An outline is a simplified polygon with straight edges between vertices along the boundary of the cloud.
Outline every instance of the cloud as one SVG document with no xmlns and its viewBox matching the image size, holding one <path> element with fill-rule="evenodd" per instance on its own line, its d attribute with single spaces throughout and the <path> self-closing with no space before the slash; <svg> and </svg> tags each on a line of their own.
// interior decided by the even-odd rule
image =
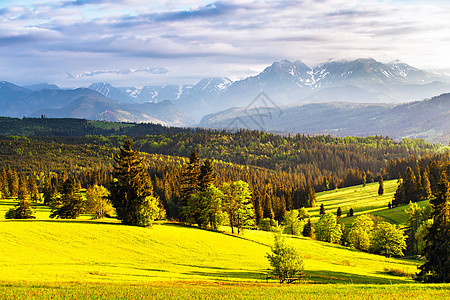
<svg viewBox="0 0 450 300">
<path fill-rule="evenodd" d="M 170 71 L 166 68 L 160 67 L 156 67 L 156 68 L 134 69 L 135 70 L 130 69 L 114 70 L 102 70 L 87 72 L 81 74 L 75 75 L 68 74 L 69 77 L 72 78 L 95 77 L 94 76 L 109 74 L 122 75 L 126 75 L 138 73 L 143 73 L 158 74 L 158 75 L 167 73 Z"/>
<path fill-rule="evenodd" d="M 171 1 L 109 0 L 68 0 L 57 2 L 39 1 L 41 4 L 8 6 L 0 9 L 0 44 L 2 51 L 0 77 L 7 79 L 15 74 L 33 74 L 27 71 L 31 65 L 42 73 L 53 72 L 76 74 L 71 80 L 86 80 L 95 76 L 119 76 L 123 81 L 150 80 L 145 75 L 154 74 L 148 71 L 124 72 L 129 69 L 144 70 L 141 66 L 162 65 L 171 70 L 158 77 L 171 82 L 213 75 L 234 77 L 233 69 L 239 76 L 252 75 L 274 61 L 286 58 L 293 60 L 299 59 L 310 65 L 325 61 L 330 58 L 341 59 L 365 57 L 373 57 L 378 60 L 387 61 L 399 58 L 419 67 L 450 67 L 447 57 L 450 50 L 450 21 L 448 17 L 449 5 L 427 1 L 363 0 L 241 1 L 215 1 L 193 0 Z M 85 72 L 90 69 L 107 71 Z"/>
</svg>

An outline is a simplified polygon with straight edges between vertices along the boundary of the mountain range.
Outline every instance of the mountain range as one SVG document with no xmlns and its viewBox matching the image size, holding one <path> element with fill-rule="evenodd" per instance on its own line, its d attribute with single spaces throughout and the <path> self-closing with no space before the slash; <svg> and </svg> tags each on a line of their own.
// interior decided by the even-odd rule
<svg viewBox="0 0 450 300">
<path fill-rule="evenodd" d="M 14 117 L 46 115 L 48 117 L 72 117 L 112 121 L 135 122 L 152 122 L 175 126 L 191 126 L 197 124 L 202 126 L 223 128 L 226 121 L 238 117 L 244 122 L 243 111 L 248 118 L 261 113 L 256 110 L 272 108 L 276 110 L 283 110 L 285 117 L 289 115 L 290 122 L 285 124 L 276 123 L 274 118 L 267 129 L 288 132 L 317 133 L 309 126 L 304 126 L 304 119 L 300 119 L 300 111 L 313 108 L 331 113 L 340 111 L 345 108 L 357 115 L 360 109 L 363 116 L 370 109 L 402 107 L 394 104 L 417 101 L 450 92 L 450 77 L 436 74 L 415 68 L 399 61 L 384 64 L 373 59 L 358 59 L 351 61 L 331 61 L 310 67 L 300 61 L 281 60 L 265 68 L 260 74 L 235 81 L 222 77 L 204 78 L 194 85 L 151 85 L 140 88 L 132 87 L 115 87 L 108 83 L 94 83 L 87 88 L 79 88 L 71 90 L 63 90 L 52 84 L 35 84 L 21 87 L 7 82 L 0 82 L 0 104 L 2 108 L 1 115 Z M 338 134 L 346 134 L 346 130 L 336 124 L 330 124 L 330 129 L 337 129 Z M 315 117 L 329 123 L 330 119 L 318 113 Z M 415 136 L 412 132 L 401 136 Z M 258 97 L 263 94 L 263 100 Z M 370 130 L 364 132 L 371 134 Z"/>
</svg>

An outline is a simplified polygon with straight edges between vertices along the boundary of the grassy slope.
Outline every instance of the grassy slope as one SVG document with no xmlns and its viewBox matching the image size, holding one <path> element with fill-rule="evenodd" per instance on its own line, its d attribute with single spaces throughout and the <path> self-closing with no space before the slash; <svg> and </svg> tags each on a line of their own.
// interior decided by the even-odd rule
<svg viewBox="0 0 450 300">
<path fill-rule="evenodd" d="M 192 280 L 215 280 L 262 281 L 268 266 L 268 262 L 265 256 L 273 239 L 271 232 L 247 231 L 242 238 L 209 231 L 169 224 L 156 225 L 152 228 L 141 228 L 101 222 L 79 221 L 36 220 L 34 221 L 0 221 L 0 254 L 2 252 L 0 280 L 53 281 L 115 281 Z M 308 279 L 314 282 L 375 283 L 400 283 L 411 282 L 410 278 L 389 276 L 382 272 L 385 267 L 405 270 L 412 273 L 416 270 L 417 261 L 391 259 L 347 249 L 342 247 L 298 237 L 291 237 L 290 242 L 299 249 L 305 260 L 305 266 Z"/>
<path fill-rule="evenodd" d="M 361 185 L 323 192 L 317 194 L 317 207 L 308 209 L 308 213 L 312 216 L 312 220 L 316 221 L 318 218 L 320 205 L 323 203 L 327 212 L 331 212 L 336 215 L 337 208 L 341 207 L 344 216 L 340 221 L 346 225 L 350 225 L 357 216 L 365 214 L 370 214 L 383 217 L 387 221 L 396 224 L 405 224 L 407 221 L 407 215 L 405 211 L 409 206 L 402 206 L 391 209 L 387 208 L 388 202 L 392 201 L 398 185 L 396 180 L 384 181 L 385 192 L 382 196 L 378 196 L 378 189 L 379 185 L 377 182 L 367 184 L 365 188 Z M 345 217 L 351 207 L 354 211 L 354 217 Z M 422 201 L 417 204 L 424 206 L 428 204 L 428 201 Z"/>
</svg>

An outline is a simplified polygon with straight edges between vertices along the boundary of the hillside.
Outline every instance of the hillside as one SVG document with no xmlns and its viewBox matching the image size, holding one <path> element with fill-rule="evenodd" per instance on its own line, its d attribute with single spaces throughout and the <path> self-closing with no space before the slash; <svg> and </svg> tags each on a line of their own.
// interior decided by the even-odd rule
<svg viewBox="0 0 450 300">
<path fill-rule="evenodd" d="M 316 193 L 316 207 L 307 209 L 307 210 L 313 221 L 318 220 L 319 216 L 320 205 L 324 204 L 326 212 L 331 212 L 336 215 L 337 207 L 342 208 L 343 216 L 340 221 L 347 226 L 351 224 L 356 217 L 366 214 L 371 214 L 375 216 L 379 216 L 391 223 L 399 225 L 405 225 L 408 219 L 408 215 L 405 211 L 409 206 L 399 206 L 388 210 L 388 202 L 392 202 L 396 190 L 398 186 L 398 180 L 388 180 L 383 182 L 385 190 L 383 196 L 378 196 L 378 190 L 379 184 L 376 182 L 367 184 L 364 188 L 362 185 L 353 186 L 322 192 Z M 354 211 L 354 217 L 345 217 L 351 207 Z M 417 202 L 421 206 L 428 205 L 428 200 Z"/>
<path fill-rule="evenodd" d="M 243 128 L 265 130 L 275 132 L 319 134 L 330 134 L 334 136 L 358 136 L 379 135 L 388 136 L 397 140 L 405 138 L 422 138 L 429 142 L 448 144 L 450 140 L 450 94 L 444 94 L 432 99 L 398 105 L 388 104 L 323 103 L 300 104 L 295 106 L 288 106 L 279 108 L 269 107 L 234 108 L 215 114 L 205 116 L 199 124 L 203 127 L 211 128 L 230 129 Z"/>
<path fill-rule="evenodd" d="M 157 225 L 152 228 L 141 228 L 108 223 L 85 221 L 37 221 L 0 221 L 0 250 L 2 254 L 2 269 L 0 280 L 8 280 L 50 282 L 56 281 L 61 282 L 73 281 L 82 282 L 143 282 L 160 280 L 221 281 L 239 281 L 264 282 L 268 264 L 265 254 L 270 251 L 268 244 L 272 243 L 272 233 L 247 231 L 241 238 L 210 231 L 170 224 Z M 306 280 L 313 282 L 360 283 L 403 283 L 412 282 L 410 278 L 387 275 L 383 272 L 384 268 L 404 269 L 411 273 L 415 271 L 417 262 L 392 258 L 388 259 L 380 256 L 359 252 L 305 238 L 292 238 L 288 241 L 298 248 L 305 261 Z"/>
</svg>

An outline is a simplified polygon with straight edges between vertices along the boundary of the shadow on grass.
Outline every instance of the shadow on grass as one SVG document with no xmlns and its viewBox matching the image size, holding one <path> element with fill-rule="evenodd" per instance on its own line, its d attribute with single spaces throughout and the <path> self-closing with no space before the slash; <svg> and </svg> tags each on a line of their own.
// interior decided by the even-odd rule
<svg viewBox="0 0 450 300">
<path fill-rule="evenodd" d="M 339 283 L 362 284 L 394 284 L 407 283 L 411 280 L 402 279 L 390 278 L 385 278 L 376 276 L 366 275 L 362 275 L 350 273 L 331 271 L 315 271 L 305 270 L 305 279 L 308 279 L 313 282 L 318 283 Z"/>
<path fill-rule="evenodd" d="M 114 225 L 127 226 L 117 222 L 100 221 L 96 220 L 89 220 L 67 219 L 48 219 L 50 220 L 44 219 L 8 219 L 6 220 L 0 220 L 3 222 L 26 222 L 47 223 L 59 223 L 80 224 L 95 224 L 110 225 Z"/>
<path fill-rule="evenodd" d="M 213 271 L 202 271 L 192 271 L 181 273 L 187 275 L 191 275 L 209 277 L 213 279 L 234 280 L 238 279 L 239 280 L 245 279 L 248 280 L 256 280 L 261 281 L 267 275 L 267 270 L 260 271 L 248 270 L 221 271 L 217 272 Z M 203 267 L 206 269 L 209 267 Z M 213 267 L 208 269 L 214 269 Z"/>
</svg>

